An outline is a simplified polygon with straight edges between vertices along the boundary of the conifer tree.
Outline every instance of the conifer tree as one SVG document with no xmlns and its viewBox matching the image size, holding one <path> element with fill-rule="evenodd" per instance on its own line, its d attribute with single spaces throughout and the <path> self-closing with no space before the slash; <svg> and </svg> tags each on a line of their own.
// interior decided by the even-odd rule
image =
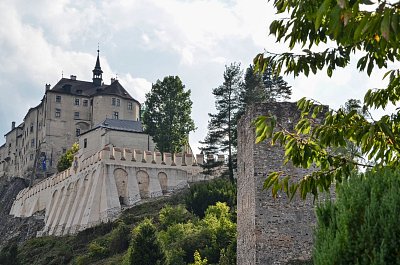
<svg viewBox="0 0 400 265">
<path fill-rule="evenodd" d="M 215 114 L 209 114 L 210 120 L 208 126 L 208 133 L 204 141 L 200 142 L 206 146 L 202 149 L 206 154 L 213 154 L 217 151 L 228 153 L 228 171 L 230 180 L 234 182 L 233 172 L 235 167 L 234 160 L 236 156 L 237 138 L 237 120 L 241 102 L 240 99 L 241 92 L 243 88 L 242 71 L 239 64 L 235 63 L 225 67 L 224 78 L 223 84 L 218 87 L 213 89 L 213 94 L 216 100 L 215 102 L 217 113 Z"/>
<path fill-rule="evenodd" d="M 146 219 L 139 224 L 135 229 L 134 227 L 131 245 L 128 251 L 128 263 L 131 265 L 165 265 L 165 254 L 161 248 L 161 246 L 157 239 L 156 234 L 156 228 L 150 219 Z"/>
<path fill-rule="evenodd" d="M 292 93 L 291 88 L 283 78 L 275 73 L 271 67 L 267 67 L 264 72 L 262 78 L 263 76 L 263 82 L 265 90 L 265 101 L 268 102 L 272 102 L 289 99 Z"/>
<path fill-rule="evenodd" d="M 292 93 L 291 88 L 287 83 L 281 76 L 276 76 L 273 71 L 270 67 L 265 70 L 263 74 L 258 71 L 255 71 L 254 66 L 250 65 L 246 70 L 244 77 L 244 85 L 241 96 L 241 108 L 239 116 L 241 116 L 245 111 L 246 107 L 250 104 L 265 102 L 274 102 L 289 99 Z"/>
</svg>

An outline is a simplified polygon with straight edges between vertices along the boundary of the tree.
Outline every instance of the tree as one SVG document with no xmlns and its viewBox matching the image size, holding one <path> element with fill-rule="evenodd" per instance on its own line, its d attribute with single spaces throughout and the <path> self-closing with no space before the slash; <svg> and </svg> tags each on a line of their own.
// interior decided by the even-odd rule
<svg viewBox="0 0 400 265">
<path fill-rule="evenodd" d="M 127 256 L 128 264 L 133 265 L 160 265 L 165 264 L 165 255 L 158 240 L 156 236 L 156 228 L 150 219 L 146 219 L 133 229 L 132 234 L 132 238 L 131 245 L 128 250 Z"/>
<path fill-rule="evenodd" d="M 280 54 L 267 53 L 258 55 L 253 59 L 257 70 L 261 71 L 271 67 L 276 70 L 277 74 L 283 72 L 287 74 L 292 73 L 296 76 L 300 74 L 308 75 L 325 69 L 329 77 L 337 67 L 343 68 L 349 65 L 354 53 L 358 55 L 357 69 L 371 75 L 375 67 L 388 68 L 388 62 L 399 62 L 400 34 L 399 20 L 400 16 L 400 2 L 362 0 L 358 1 L 348 0 L 323 0 L 307 1 L 273 0 L 278 14 L 286 13 L 285 18 L 275 20 L 270 25 L 270 32 L 275 36 L 277 41 L 287 41 L 290 49 L 300 46 L 308 47 L 298 54 L 287 52 Z M 378 119 L 363 116 L 355 110 L 347 112 L 342 108 L 326 111 L 320 103 L 303 98 L 297 103 L 302 115 L 293 132 L 283 130 L 273 131 L 276 123 L 273 117 L 259 117 L 255 123 L 256 127 L 257 142 L 270 138 L 272 144 L 278 143 L 284 146 L 286 159 L 296 166 L 307 168 L 315 164 L 319 170 L 305 176 L 298 182 L 289 182 L 290 176 L 281 179 L 279 172 L 270 173 L 265 182 L 265 187 L 273 187 L 272 192 L 275 196 L 279 190 L 284 190 L 292 197 L 298 190 L 303 199 L 310 192 L 317 196 L 319 189 L 328 191 L 333 181 L 339 183 L 348 178 L 351 171 L 361 166 L 375 169 L 383 167 L 395 168 L 399 166 L 400 144 L 400 113 L 398 108 L 392 115 L 385 115 Z M 378 108 L 384 109 L 389 103 L 396 104 L 400 98 L 400 69 L 391 69 L 382 77 L 389 80 L 387 86 L 379 89 L 369 89 L 364 96 L 363 109 Z M 360 147 L 360 154 L 373 161 L 373 165 L 340 155 L 332 154 L 331 150 L 338 147 L 345 147 L 348 141 Z M 314 47 L 321 43 L 328 43 L 335 47 L 316 52 Z M 315 123 L 316 115 L 324 115 L 324 121 L 320 124 Z"/>
<path fill-rule="evenodd" d="M 268 102 L 273 102 L 281 100 L 285 100 L 290 99 L 291 94 L 292 94 L 291 90 L 291 86 L 288 85 L 286 81 L 284 81 L 282 76 L 277 75 L 273 70 L 271 66 L 270 66 L 265 69 L 265 70 L 262 77 L 263 78 L 263 82 L 265 89 L 265 101 Z"/>
<path fill-rule="evenodd" d="M 74 143 L 71 148 L 67 150 L 65 154 L 61 156 L 57 164 L 57 168 L 58 172 L 64 171 L 72 166 L 72 163 L 74 159 L 74 155 L 79 151 L 79 145 L 78 143 Z"/>
<path fill-rule="evenodd" d="M 204 141 L 200 142 L 206 146 L 202 150 L 207 154 L 214 154 L 215 151 L 228 152 L 228 169 L 229 179 L 234 182 L 233 172 L 235 167 L 234 160 L 237 144 L 237 122 L 240 105 L 240 95 L 243 88 L 242 73 L 239 64 L 234 63 L 225 67 L 224 77 L 224 81 L 222 85 L 213 89 L 213 94 L 217 100 L 215 102 L 217 114 L 210 114 L 209 112 L 210 120 L 208 126 L 208 133 Z"/>
<path fill-rule="evenodd" d="M 184 91 L 185 87 L 178 76 L 167 76 L 162 81 L 158 80 L 152 87 L 151 91 L 146 94 L 145 109 L 143 115 L 143 120 L 145 132 L 152 136 L 158 150 L 162 153 L 168 152 L 173 153 L 181 152 L 183 147 L 188 144 L 189 133 L 195 130 L 194 122 L 191 117 L 191 112 L 192 102 L 190 99 L 191 90 Z"/>
<path fill-rule="evenodd" d="M 400 258 L 397 251 L 400 239 L 400 228 L 398 224 L 398 217 L 400 213 L 400 171 L 384 170 L 352 176 L 352 178 L 338 186 L 336 192 L 337 198 L 333 201 L 327 200 L 319 205 L 316 210 L 317 220 L 313 258 L 315 265 L 328 264 L 400 264 Z"/>
<path fill-rule="evenodd" d="M 243 114 L 247 106 L 250 104 L 265 102 L 274 102 L 289 99 L 292 93 L 291 88 L 286 81 L 284 81 L 282 76 L 277 76 L 271 67 L 267 67 L 263 73 L 257 72 L 252 64 L 246 70 L 244 77 L 244 87 L 241 94 L 240 99 L 242 103 L 241 106 L 240 115 L 239 116 Z"/>
<path fill-rule="evenodd" d="M 263 74 L 259 72 L 255 71 L 254 67 L 255 66 L 251 65 L 246 69 L 244 77 L 244 88 L 242 91 L 241 100 L 243 103 L 244 110 L 247 104 L 264 102 L 266 99 L 266 91 L 265 86 L 263 82 Z"/>
</svg>

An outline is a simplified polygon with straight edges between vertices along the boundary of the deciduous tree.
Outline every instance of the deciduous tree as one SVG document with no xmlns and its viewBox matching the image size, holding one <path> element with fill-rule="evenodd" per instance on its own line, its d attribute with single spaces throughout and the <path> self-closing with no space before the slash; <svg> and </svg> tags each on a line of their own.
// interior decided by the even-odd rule
<svg viewBox="0 0 400 265">
<path fill-rule="evenodd" d="M 79 148 L 79 144 L 78 143 L 74 143 L 71 148 L 67 150 L 65 154 L 61 156 L 57 164 L 57 168 L 58 172 L 60 172 L 67 169 L 72 166 L 72 163 L 74 159 L 74 155 L 78 152 Z"/>
<path fill-rule="evenodd" d="M 271 66 L 278 74 L 282 72 L 296 76 L 300 74 L 308 75 L 325 69 L 328 76 L 332 76 L 334 69 L 347 67 L 352 59 L 357 59 L 357 69 L 371 75 L 375 68 L 387 68 L 390 62 L 398 62 L 400 58 L 399 52 L 400 46 L 400 2 L 364 0 L 320 0 L 308 1 L 274 0 L 274 5 L 278 14 L 288 14 L 285 18 L 277 19 L 270 24 L 270 31 L 278 42 L 286 41 L 290 49 L 300 46 L 306 49 L 297 54 L 290 52 L 279 54 L 267 52 L 256 56 L 254 62 L 258 70 L 264 70 Z M 286 160 L 292 161 L 294 165 L 307 168 L 314 164 L 319 169 L 313 173 L 305 175 L 300 181 L 290 184 L 289 177 L 281 178 L 279 172 L 274 172 L 266 178 L 265 186 L 271 188 L 275 196 L 278 190 L 284 190 L 292 197 L 298 190 L 303 198 L 310 192 L 317 196 L 319 190 L 328 190 L 333 181 L 340 182 L 349 176 L 351 171 L 360 166 L 377 168 L 384 167 L 395 168 L 399 166 L 400 144 L 400 113 L 398 109 L 390 115 L 385 115 L 378 119 L 363 116 L 355 110 L 347 112 L 342 108 L 325 112 L 325 118 L 322 124 L 315 124 L 315 118 L 324 108 L 317 102 L 303 98 L 297 102 L 302 115 L 293 133 L 285 130 L 272 131 L 274 126 L 278 125 L 273 117 L 259 117 L 256 122 L 257 142 L 271 137 L 271 143 L 284 145 Z M 363 108 L 385 108 L 391 103 L 396 105 L 400 98 L 400 70 L 395 68 L 387 71 L 383 78 L 387 80 L 387 84 L 378 89 L 369 89 L 364 96 Z M 332 148 L 345 147 L 349 141 L 360 147 L 361 154 L 374 162 L 374 166 L 358 162 L 358 160 L 331 153 Z M 334 47 L 320 51 L 314 48 L 322 42 Z"/>
<path fill-rule="evenodd" d="M 191 90 L 184 91 L 185 87 L 178 76 L 167 76 L 162 81 L 158 80 L 152 87 L 151 91 L 146 95 L 145 109 L 143 115 L 143 120 L 145 131 L 152 136 L 158 150 L 162 153 L 167 152 L 174 153 L 181 152 L 183 147 L 188 144 L 189 133 L 195 130 L 194 122 L 191 117 L 191 112 L 192 102 L 190 99 Z"/>
</svg>

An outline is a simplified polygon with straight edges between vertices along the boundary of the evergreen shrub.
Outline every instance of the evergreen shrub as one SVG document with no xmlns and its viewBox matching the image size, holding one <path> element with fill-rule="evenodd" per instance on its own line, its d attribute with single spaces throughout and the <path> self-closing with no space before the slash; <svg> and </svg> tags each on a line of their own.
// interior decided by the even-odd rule
<svg viewBox="0 0 400 265">
<path fill-rule="evenodd" d="M 393 264 L 400 264 L 400 227 L 399 223 L 400 211 L 400 172 L 387 169 L 376 172 L 370 172 L 352 177 L 345 183 L 338 186 L 336 190 L 336 202 L 328 201 L 317 206 L 317 225 L 313 258 L 315 264 L 358 264 L 362 265 Z"/>
</svg>

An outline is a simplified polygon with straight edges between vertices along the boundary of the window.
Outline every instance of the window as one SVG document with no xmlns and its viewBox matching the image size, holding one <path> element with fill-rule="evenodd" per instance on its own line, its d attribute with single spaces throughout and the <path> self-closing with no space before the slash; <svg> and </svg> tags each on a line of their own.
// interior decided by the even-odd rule
<svg viewBox="0 0 400 265">
<path fill-rule="evenodd" d="M 38 130 L 40 131 L 42 127 L 41 121 L 40 123 L 39 121 Z"/>
<path fill-rule="evenodd" d="M 83 100 L 83 106 L 88 106 L 88 100 Z"/>
<path fill-rule="evenodd" d="M 77 90 L 76 93 L 78 94 L 82 94 L 82 90 Z"/>
<path fill-rule="evenodd" d="M 81 132 L 80 128 L 76 128 L 76 137 L 79 137 Z"/>
<path fill-rule="evenodd" d="M 116 99 L 116 106 L 120 106 L 120 99 Z"/>
<path fill-rule="evenodd" d="M 75 106 L 79 106 L 80 104 L 80 99 L 79 98 L 75 98 Z"/>
<path fill-rule="evenodd" d="M 55 117 L 58 118 L 62 117 L 61 116 L 61 109 L 56 109 L 55 113 Z"/>
<path fill-rule="evenodd" d="M 87 138 L 85 138 L 84 141 L 84 148 L 87 148 Z"/>
<path fill-rule="evenodd" d="M 133 108 L 133 103 L 132 102 L 128 102 L 128 106 L 127 104 L 128 108 L 128 110 L 132 110 Z"/>
<path fill-rule="evenodd" d="M 116 104 L 116 98 L 112 98 L 112 106 L 115 106 Z"/>
<path fill-rule="evenodd" d="M 79 119 L 80 117 L 80 113 L 78 112 L 74 112 L 74 119 Z"/>
<path fill-rule="evenodd" d="M 62 148 L 62 153 L 65 154 L 67 150 L 66 148 Z"/>
<path fill-rule="evenodd" d="M 114 112 L 113 115 L 113 119 L 119 119 L 119 113 L 118 112 Z"/>
<path fill-rule="evenodd" d="M 33 159 L 33 154 L 30 154 L 30 161 L 34 160 Z"/>
<path fill-rule="evenodd" d="M 35 144 L 35 140 L 33 138 L 31 141 L 31 147 L 33 148 Z"/>
<path fill-rule="evenodd" d="M 30 125 L 30 133 L 33 133 L 33 128 L 34 130 L 33 124 L 32 122 Z"/>
<path fill-rule="evenodd" d="M 61 103 L 61 96 L 60 95 L 56 95 L 55 99 L 56 101 L 56 103 Z"/>
</svg>

